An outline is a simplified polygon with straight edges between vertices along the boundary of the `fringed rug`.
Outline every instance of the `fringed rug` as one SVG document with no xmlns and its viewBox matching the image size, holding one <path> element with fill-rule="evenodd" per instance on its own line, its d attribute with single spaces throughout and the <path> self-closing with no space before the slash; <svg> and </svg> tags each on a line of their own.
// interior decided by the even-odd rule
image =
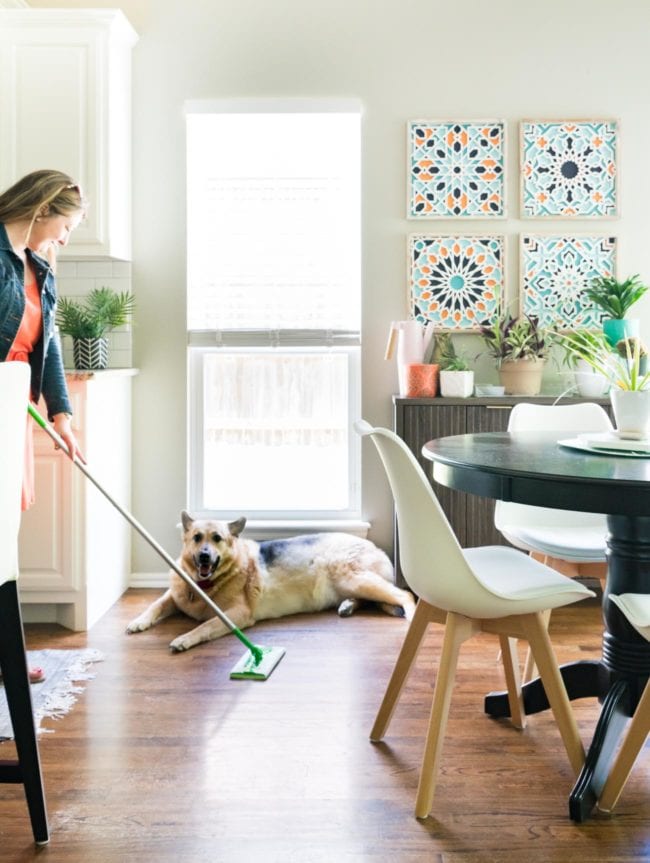
<svg viewBox="0 0 650 863">
<path fill-rule="evenodd" d="M 43 718 L 59 719 L 70 711 L 84 687 L 78 682 L 90 680 L 95 676 L 87 667 L 104 659 L 99 651 L 92 649 L 79 650 L 48 650 L 28 651 L 28 667 L 41 667 L 45 674 L 45 681 L 30 686 L 36 728 L 39 734 L 46 730 L 39 727 Z M 0 740 L 13 739 L 13 732 L 3 685 L 0 678 Z"/>
</svg>

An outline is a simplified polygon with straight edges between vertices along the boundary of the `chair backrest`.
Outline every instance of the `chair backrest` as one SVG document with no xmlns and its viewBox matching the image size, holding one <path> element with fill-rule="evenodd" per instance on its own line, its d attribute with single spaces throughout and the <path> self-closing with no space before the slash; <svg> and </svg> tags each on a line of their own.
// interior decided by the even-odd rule
<svg viewBox="0 0 650 863">
<path fill-rule="evenodd" d="M 451 526 L 422 468 L 406 444 L 393 432 L 384 428 L 374 428 L 364 421 L 355 423 L 355 430 L 362 436 L 369 436 L 377 448 L 387 474 L 394 499 L 399 531 L 399 554 L 402 571 L 409 586 L 417 595 L 436 607 L 473 617 L 489 616 L 502 613 L 503 600 L 493 594 L 478 581 L 465 557 Z"/>
<path fill-rule="evenodd" d="M 24 463 L 26 425 L 28 420 L 27 410 L 29 395 L 30 369 L 28 364 L 19 362 L 1 362 L 0 368 L 0 584 L 16 579 L 18 574 L 18 537 L 21 513 L 21 493 Z"/>
<path fill-rule="evenodd" d="M 613 426 L 605 409 L 598 404 L 589 402 L 565 405 L 542 405 L 522 402 L 515 405 L 509 415 L 508 432 L 549 430 L 559 434 L 573 432 L 579 433 L 612 431 Z M 600 516 L 590 513 L 571 513 L 570 520 L 566 522 L 566 511 L 496 500 L 495 509 L 495 524 L 497 528 L 507 524 L 511 527 L 517 525 L 524 526 L 561 523 L 567 526 L 589 526 L 598 522 Z"/>
<path fill-rule="evenodd" d="M 510 414 L 507 431 L 514 432 L 518 431 L 545 430 L 563 432 L 603 432 L 612 430 L 613 426 L 607 413 L 601 405 L 589 402 L 565 405 L 542 405 L 522 402 L 515 405 Z"/>
</svg>

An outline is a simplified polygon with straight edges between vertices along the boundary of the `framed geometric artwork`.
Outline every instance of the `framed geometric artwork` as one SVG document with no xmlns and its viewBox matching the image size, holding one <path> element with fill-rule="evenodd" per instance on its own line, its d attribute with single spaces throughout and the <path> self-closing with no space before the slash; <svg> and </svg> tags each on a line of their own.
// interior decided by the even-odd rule
<svg viewBox="0 0 650 863">
<path fill-rule="evenodd" d="M 411 317 L 422 323 L 431 321 L 437 330 L 460 332 L 478 331 L 481 325 L 494 319 L 498 313 L 504 292 L 504 238 L 500 236 L 435 236 L 418 234 L 409 236 L 408 248 L 409 266 L 409 310 Z"/>
<path fill-rule="evenodd" d="M 425 121 L 408 122 L 408 194 L 407 217 L 412 219 L 457 217 L 468 218 L 505 217 L 504 173 L 505 169 L 505 123 L 499 120 L 479 121 Z"/>
<path fill-rule="evenodd" d="M 556 325 L 560 331 L 577 328 L 600 329 L 602 325 L 603 312 L 583 297 L 583 292 L 593 278 L 601 276 L 614 276 L 617 240 L 612 236 L 577 235 L 521 235 L 521 296 L 520 307 L 523 313 L 536 316 L 544 326 Z"/>
<path fill-rule="evenodd" d="M 521 216 L 531 218 L 558 217 L 599 218 L 616 217 L 618 213 L 617 174 L 617 122 L 613 120 L 594 120 L 590 121 L 525 121 L 520 124 L 521 154 Z"/>
</svg>

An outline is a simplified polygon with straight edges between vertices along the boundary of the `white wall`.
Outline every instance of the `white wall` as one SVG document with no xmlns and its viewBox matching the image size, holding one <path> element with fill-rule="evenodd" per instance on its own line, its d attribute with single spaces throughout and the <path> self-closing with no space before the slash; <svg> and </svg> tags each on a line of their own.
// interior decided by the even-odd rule
<svg viewBox="0 0 650 863">
<path fill-rule="evenodd" d="M 389 425 L 396 375 L 392 364 L 382 362 L 388 321 L 406 316 L 406 236 L 416 230 L 504 232 L 508 237 L 508 294 L 517 291 L 517 236 L 522 230 L 555 231 L 558 223 L 518 220 L 517 121 L 523 118 L 619 118 L 621 125 L 620 153 L 622 217 L 614 222 L 575 222 L 573 230 L 615 232 L 619 237 L 619 275 L 638 273 L 650 281 L 650 247 L 648 243 L 650 114 L 647 95 L 650 78 L 650 4 L 645 0 L 445 0 L 158 0 L 154 3 L 125 0 L 120 6 L 141 35 L 134 53 L 134 242 L 133 287 L 138 300 L 133 359 L 141 371 L 134 384 L 134 513 L 167 549 L 177 548 L 176 524 L 185 501 L 184 156 L 183 100 L 190 98 L 254 96 L 358 96 L 365 105 L 363 219 L 364 228 L 363 413 L 371 422 Z M 508 122 L 508 211 L 513 216 L 506 221 L 409 222 L 405 218 L 405 122 L 417 118 L 502 118 Z M 373 524 L 372 537 L 387 548 L 391 541 L 391 504 L 374 455 L 368 452 L 364 464 L 364 514 Z M 133 568 L 137 571 L 161 570 L 157 557 L 136 537 Z M 650 301 L 641 304 L 645 337 L 650 336 Z M 30 5 L 81 5 L 57 0 L 37 0 Z"/>
</svg>

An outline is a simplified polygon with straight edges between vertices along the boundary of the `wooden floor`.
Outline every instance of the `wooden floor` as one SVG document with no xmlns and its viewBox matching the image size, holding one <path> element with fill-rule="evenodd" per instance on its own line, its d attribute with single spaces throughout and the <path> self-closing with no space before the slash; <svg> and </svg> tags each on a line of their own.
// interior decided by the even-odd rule
<svg viewBox="0 0 650 863">
<path fill-rule="evenodd" d="M 423 739 L 440 636 L 432 630 L 384 744 L 373 745 L 366 738 L 405 629 L 405 622 L 370 610 L 346 620 L 333 613 L 295 617 L 258 625 L 254 638 L 261 644 L 286 646 L 288 653 L 267 682 L 230 681 L 227 673 L 245 649 L 232 636 L 179 655 L 168 653 L 168 642 L 187 627 L 187 620 L 173 618 L 144 634 L 125 636 L 125 625 L 157 592 L 132 590 L 88 633 L 75 633 L 50 625 L 27 626 L 28 648 L 95 646 L 106 655 L 73 711 L 61 720 L 44 722 L 55 733 L 41 735 L 40 742 L 52 835 L 49 847 L 34 849 L 21 786 L 0 785 L 0 862 L 41 860 L 50 863 L 122 863 L 129 860 L 160 863 L 422 863 L 540 863 L 578 861 L 650 861 L 650 752 L 642 755 L 613 818 L 597 815 L 583 825 L 572 824 L 566 813 L 572 775 L 550 715 L 533 716 L 525 732 L 515 731 L 506 720 L 490 720 L 481 713 L 484 692 L 502 687 L 495 642 L 484 635 L 464 646 L 432 818 L 420 823 L 412 815 Z M 596 656 L 600 646 L 600 611 L 595 603 L 555 612 L 550 631 L 561 662 Z M 592 699 L 574 703 L 582 735 L 589 741 L 599 707 Z M 13 743 L 0 744 L 0 759 L 13 755 Z"/>
</svg>

